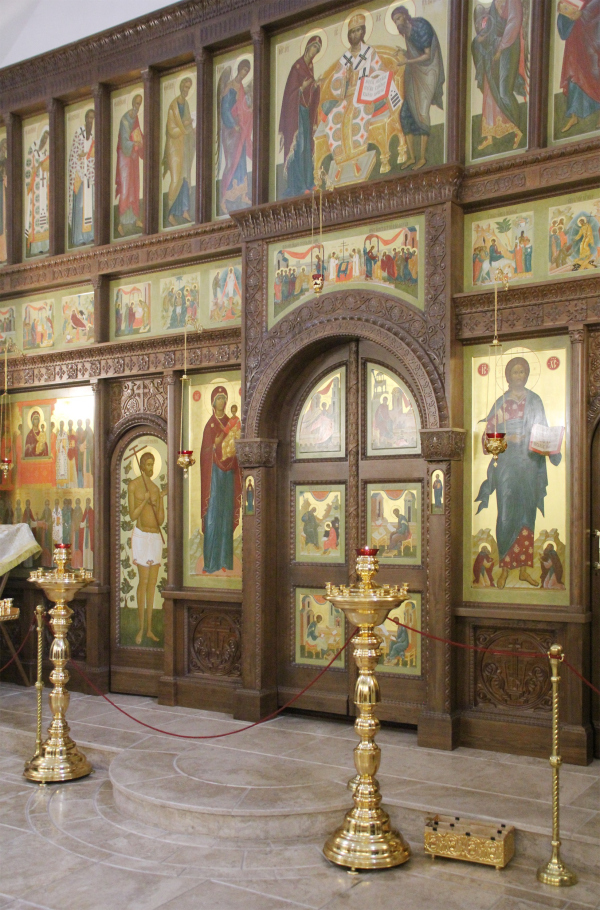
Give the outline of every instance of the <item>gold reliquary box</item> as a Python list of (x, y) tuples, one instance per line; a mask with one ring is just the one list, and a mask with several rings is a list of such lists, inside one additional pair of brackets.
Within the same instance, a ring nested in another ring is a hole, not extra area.
[(436, 815), (426, 818), (424, 838), (425, 852), (433, 858), (437, 856), (452, 858), (494, 866), (498, 869), (505, 867), (514, 855), (514, 827), (503, 824), (485, 823), (462, 818), (443, 815)]

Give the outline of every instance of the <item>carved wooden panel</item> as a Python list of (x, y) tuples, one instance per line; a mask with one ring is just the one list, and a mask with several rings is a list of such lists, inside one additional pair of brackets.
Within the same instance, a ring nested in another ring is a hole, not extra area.
[(216, 606), (189, 610), (188, 615), (188, 665), (190, 673), (198, 673), (215, 676), (239, 677), (241, 673), (241, 616), (239, 612), (227, 611)]
[(135, 380), (110, 382), (110, 391), (111, 426), (115, 426), (122, 418), (131, 416), (135, 414), (154, 414), (161, 417), (166, 421), (167, 417), (167, 382), (165, 377), (157, 377)]
[[(547, 652), (557, 635), (554, 630), (543, 632), (525, 629), (500, 629), (486, 626), (474, 629), (475, 645), (487, 650), (476, 654), (474, 666), (474, 706), (492, 706), (501, 708), (551, 711), (551, 675)], [(503, 654), (491, 654), (493, 650), (508, 652)], [(532, 657), (528, 655), (537, 652), (540, 656)]]

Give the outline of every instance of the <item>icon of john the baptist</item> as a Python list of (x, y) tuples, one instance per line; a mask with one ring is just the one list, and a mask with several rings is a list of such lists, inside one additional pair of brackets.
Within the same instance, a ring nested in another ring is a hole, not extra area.
[(511, 570), (518, 569), (520, 581), (538, 588), (538, 583), (531, 573), (534, 563), (535, 522), (538, 508), (543, 516), (548, 480), (546, 458), (556, 467), (561, 461), (562, 454), (545, 456), (530, 450), (529, 445), (532, 429), (535, 424), (548, 426), (542, 398), (526, 386), (530, 372), (530, 365), (524, 357), (517, 356), (510, 359), (505, 369), (508, 390), (497, 399), (486, 419), (485, 433), (505, 432), (507, 441), (507, 450), (498, 457), (497, 468), (490, 459), (486, 480), (482, 483), (475, 501), (479, 503), (477, 513), (488, 507), (491, 494), (496, 491), (497, 511), (496, 537), (498, 546), (500, 574), (497, 583), (497, 588), (504, 588)]
[(202, 575), (231, 571), (234, 567), (233, 537), (240, 520), (242, 485), (240, 468), (235, 453), (231, 454), (226, 442), (230, 428), (230, 419), (226, 412), (228, 393), (224, 386), (219, 385), (212, 390), (211, 397), (212, 415), (206, 423), (203, 433), (200, 459), (201, 481), (201, 519), (204, 538)]

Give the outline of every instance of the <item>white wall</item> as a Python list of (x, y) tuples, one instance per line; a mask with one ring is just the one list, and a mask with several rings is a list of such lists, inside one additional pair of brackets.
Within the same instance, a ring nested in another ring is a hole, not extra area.
[(0, 67), (7, 66), (85, 37), (172, 4), (176, 0), (0, 0)]

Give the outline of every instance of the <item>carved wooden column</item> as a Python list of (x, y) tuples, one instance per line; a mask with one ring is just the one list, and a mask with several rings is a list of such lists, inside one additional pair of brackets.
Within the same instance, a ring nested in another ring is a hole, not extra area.
[(269, 67), (269, 41), (264, 29), (259, 27), (252, 30), (252, 36), (254, 59), (253, 94), (253, 142), (252, 175), (252, 202), (254, 206), (268, 201), (269, 185), (269, 131), (264, 128), (264, 124), (269, 124), (270, 87), (268, 79)]
[(144, 111), (143, 115), (144, 131), (143, 201), (144, 207), (143, 221), (145, 234), (153, 234), (158, 232), (159, 199), (160, 181), (160, 156), (159, 152), (160, 134), (160, 86), (158, 73), (151, 67), (142, 70), (142, 77), (144, 88)]
[(177, 705), (177, 665), (176, 604), (170, 592), (182, 589), (183, 581), (183, 470), (177, 465), (182, 401), (180, 373), (170, 369), (165, 375), (165, 381), (167, 388), (167, 440), (168, 462), (167, 470), (168, 494), (167, 583), (163, 591), (164, 651), (164, 669), (159, 681), (159, 704)]
[(207, 49), (203, 48), (196, 54), (197, 78), (197, 114), (196, 149), (197, 153), (196, 164), (196, 223), (204, 223), (211, 220), (212, 193), (212, 150), (213, 146), (212, 109), (212, 96), (213, 70), (212, 55)]
[(449, 55), (447, 81), (446, 127), (447, 135), (447, 163), (464, 163), (466, 132), (465, 128), (466, 110), (466, 88), (469, 63), (466, 58), (470, 58), (470, 50), (468, 42), (468, 30), (469, 18), (468, 3), (461, 0), (452, 0), (449, 15), (450, 19), (449, 30), (449, 47), (458, 51)]
[(541, 148), (547, 146), (548, 102), (548, 79), (550, 55), (550, 37), (552, 25), (552, 3), (532, 3), (531, 8), (531, 35), (536, 39), (530, 41), (531, 53), (529, 106), (528, 111), (528, 149)]
[(23, 167), (22, 140), (22, 122), (20, 117), (13, 113), (6, 113), (3, 118), (7, 133), (7, 181), (6, 196), (7, 212), (10, 212), (10, 218), (6, 218), (7, 263), (11, 265), (22, 261), (23, 240), (23, 189), (22, 185)]
[(49, 162), (49, 256), (56, 255), (65, 251), (65, 128), (64, 105), (58, 99), (52, 98), (47, 105), (50, 131)]
[(112, 216), (112, 200), (114, 196), (111, 184), (111, 129), (110, 106), (110, 88), (106, 85), (100, 83), (95, 85), (93, 90), (95, 117), (94, 126), (95, 158), (94, 239), (95, 245), (103, 245), (110, 242), (110, 220)]
[(110, 335), (110, 280), (108, 276), (100, 275), (94, 275), (91, 280), (94, 290), (94, 339), (96, 343), (100, 343), (109, 341)]
[(272, 620), (273, 612), (272, 605), (276, 592), (275, 566), (267, 563), (267, 555), (274, 550), (272, 537), (275, 533), (276, 482), (275, 469), (278, 440), (266, 439), (243, 439), (236, 443), (238, 461), (243, 470), (243, 502), (245, 498), (246, 477), (253, 476), (255, 489), (254, 514), (243, 516), (243, 592), (242, 615), (242, 688), (237, 691), (234, 717), (255, 722), (277, 708), (276, 652), (276, 628)]
[(86, 597), (86, 674), (102, 691), (109, 692), (110, 638), (110, 463), (106, 456), (105, 444), (110, 424), (110, 405), (108, 380), (100, 379), (90, 383), (95, 396), (94, 409), (94, 498), (92, 503), (94, 512), (94, 576), (97, 583), (88, 589)]
[(570, 585), (572, 610), (583, 613), (588, 609), (589, 599), (589, 545), (588, 530), (589, 492), (589, 448), (587, 444), (587, 391), (585, 369), (587, 358), (587, 334), (584, 326), (580, 325), (569, 329), (571, 345), (570, 418), (569, 436), (570, 444), (571, 503), (570, 507), (571, 519), (571, 576)]
[[(428, 463), (425, 522), (428, 547), (426, 618), (423, 627), (424, 631), (445, 639), (452, 639), (452, 600), (459, 596), (462, 577), (462, 530), (463, 458), (466, 433), (461, 428), (421, 429), (422, 456)], [(450, 750), (458, 745), (458, 719), (454, 712), (454, 658), (449, 645), (424, 639), (424, 645), (427, 686), (427, 707), (418, 718), (418, 743), (423, 746)], [(444, 514), (430, 515), (431, 477), (436, 470), (444, 471)]]

